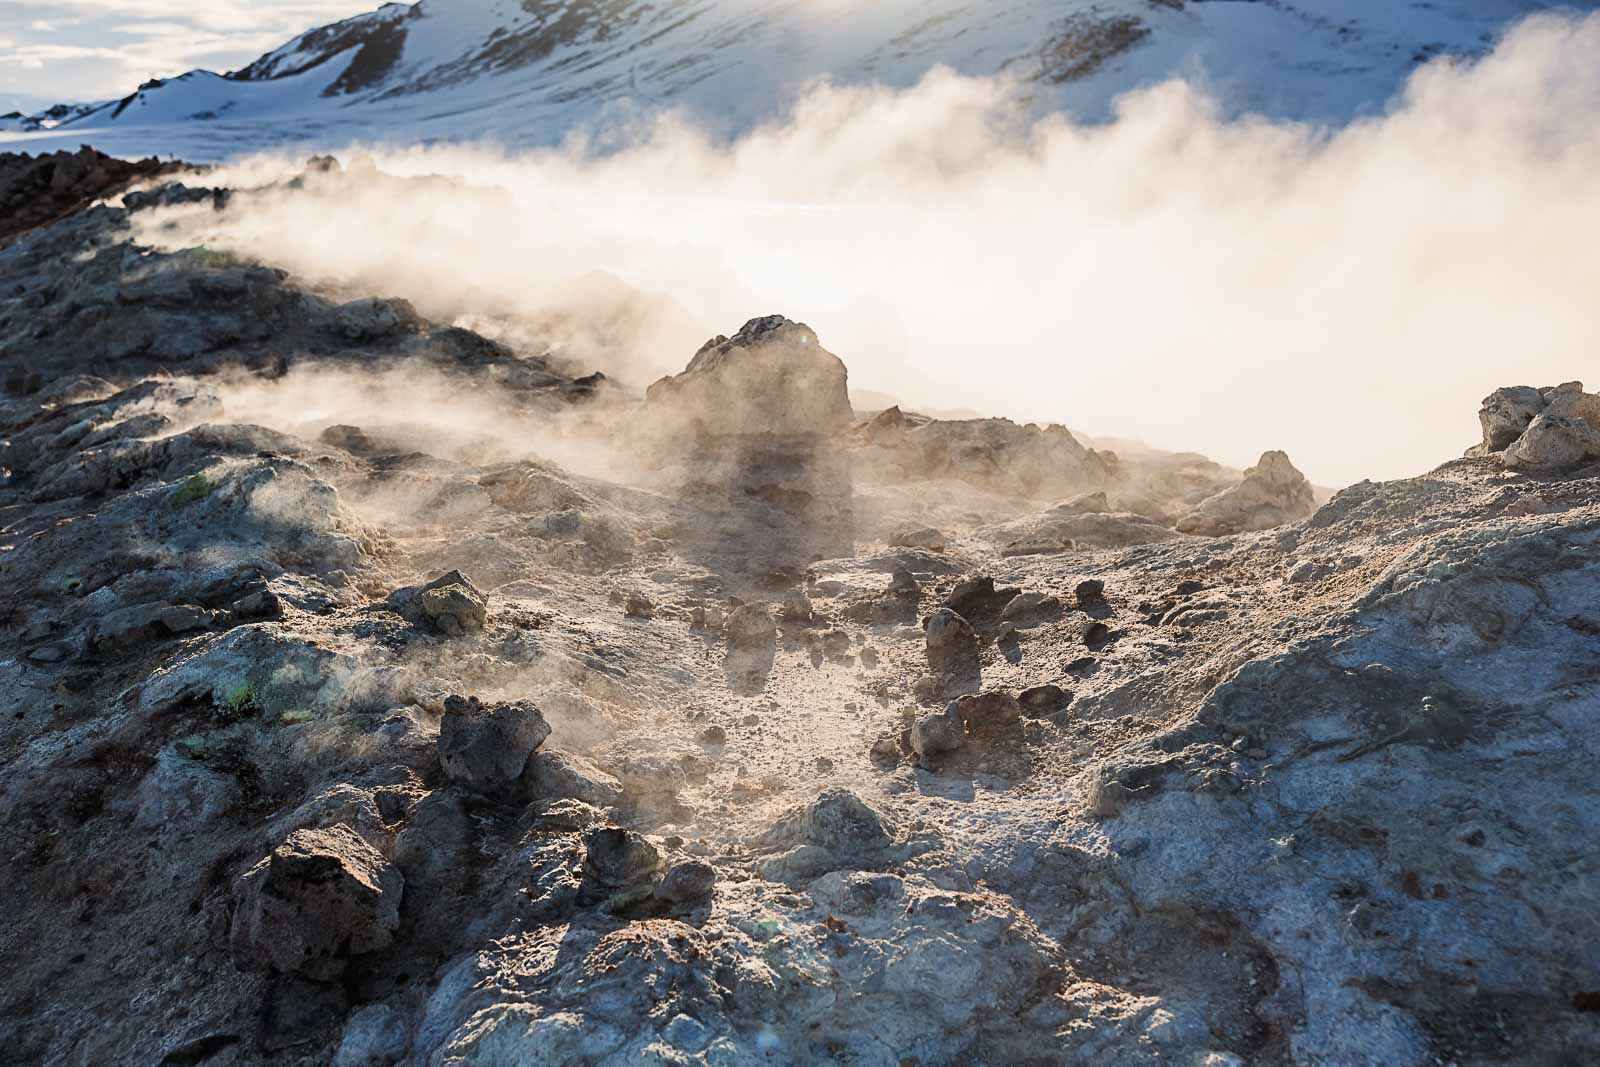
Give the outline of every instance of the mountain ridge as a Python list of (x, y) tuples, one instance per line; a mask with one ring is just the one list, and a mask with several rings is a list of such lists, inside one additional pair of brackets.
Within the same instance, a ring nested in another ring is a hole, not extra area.
[(490, 136), (515, 146), (556, 143), (574, 129), (618, 115), (681, 109), (717, 133), (735, 134), (778, 115), (802, 88), (818, 81), (908, 87), (939, 66), (967, 75), (1013, 78), (1029, 106), (1103, 120), (1124, 92), (1180, 76), (1203, 84), (1225, 110), (1338, 124), (1381, 107), (1416, 66), (1439, 55), (1477, 55), (1514, 20), (1552, 5), (1519, 0), (1473, 0), (1445, 11), (1420, 7), (1372, 10), (1340, 0), (1303, 0), (1276, 4), (1190, 0), (1017, 0), (985, 7), (952, 0), (913, 4), (902, 0), (861, 8), (816, 0), (676, 0), (662, 5), (625, 0), (426, 0), (412, 5), (395, 3), (305, 32), (232, 73), (195, 72), (149, 81), (121, 100), (68, 105), (0, 120), (0, 138), (112, 138), (121, 151), (155, 150), (201, 160), (283, 143), (335, 145), (365, 140), (464, 140)]

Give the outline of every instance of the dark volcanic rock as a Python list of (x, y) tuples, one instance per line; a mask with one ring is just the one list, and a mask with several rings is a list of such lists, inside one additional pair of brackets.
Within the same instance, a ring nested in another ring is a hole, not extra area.
[(342, 973), (350, 956), (387, 948), (399, 926), (399, 909), (405, 881), (398, 870), (347, 826), (335, 826), (325, 830), (299, 830), (241, 878), (237, 887), (231, 937), (235, 961), (244, 969), (264, 967), (326, 980)]

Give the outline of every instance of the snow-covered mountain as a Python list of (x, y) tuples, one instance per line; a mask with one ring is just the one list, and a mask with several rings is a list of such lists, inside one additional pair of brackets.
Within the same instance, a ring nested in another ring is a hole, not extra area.
[(1528, 0), (1456, 0), (1450, 3), (1376, 3), (1360, 0), (879, 0), (426, 0), (412, 5), (389, 4), (365, 15), (311, 30), (227, 76), (204, 71), (148, 83), (124, 99), (0, 120), (0, 139), (92, 141), (124, 151), (169, 151), (200, 160), (279, 143), (341, 144), (356, 140), (421, 140), (490, 137), (511, 144), (549, 143), (580, 123), (668, 107), (683, 109), (721, 130), (736, 130), (771, 114), (804, 85), (824, 76), (840, 83), (911, 84), (936, 65), (971, 74), (1009, 74), (1029, 86), (1036, 104), (1098, 119), (1119, 93), (1176, 75), (1202, 82), (1231, 110), (1337, 122), (1380, 107), (1415, 65), (1441, 53), (1470, 54), (1484, 50), (1511, 21), (1550, 5)]

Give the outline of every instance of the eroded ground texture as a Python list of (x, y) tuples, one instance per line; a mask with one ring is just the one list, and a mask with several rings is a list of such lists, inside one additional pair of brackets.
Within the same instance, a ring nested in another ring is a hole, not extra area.
[[(1065, 430), (850, 410), (846, 367), (802, 324), (761, 318), (683, 358), (686, 372), (649, 390), (419, 317), (400, 301), (310, 289), (283, 273), (198, 249), (159, 252), (133, 245), (123, 208), (100, 205), (0, 247), (0, 466), (0, 1049), (12, 1064), (806, 1065), (1578, 1065), (1600, 1056), (1600, 401), (1578, 385), (1503, 391), (1486, 401), (1481, 445), (1425, 475), (1319, 497), (1280, 452), (1243, 474), (1192, 456), (1119, 457), (1085, 448)], [(248, 197), (169, 188), (142, 209), (249, 210)]]

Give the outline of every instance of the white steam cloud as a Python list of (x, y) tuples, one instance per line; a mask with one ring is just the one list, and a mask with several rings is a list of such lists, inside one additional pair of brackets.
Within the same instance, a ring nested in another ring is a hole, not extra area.
[[(1383, 116), (1333, 131), (1261, 119), (1224, 120), (1200, 90), (1174, 82), (1124, 98), (1108, 125), (1029, 118), (1007, 83), (936, 73), (912, 90), (815, 88), (784, 121), (723, 143), (678, 120), (661, 120), (628, 143), (511, 154), (484, 146), (371, 151), (381, 173), (456, 176), (461, 182), (401, 183), (374, 174), (359, 192), (285, 192), (252, 211), (193, 217), (212, 232), (179, 232), (329, 282), (409, 298), (436, 317), (498, 319), (513, 335), (557, 328), (575, 356), (636, 382), (681, 368), (703, 337), (773, 311), (807, 322), (851, 367), (853, 384), (919, 404), (1061, 422), (1092, 436), (1127, 436), (1245, 466), (1266, 448), (1283, 448), (1320, 484), (1420, 473), (1475, 441), (1477, 401), (1496, 386), (1595, 376), (1600, 237), (1600, 17), (1541, 16), (1524, 22), (1480, 62), (1425, 65)], [(257, 159), (234, 166), (225, 181), (280, 175), (287, 162)], [(648, 295), (630, 303), (606, 275)]]

